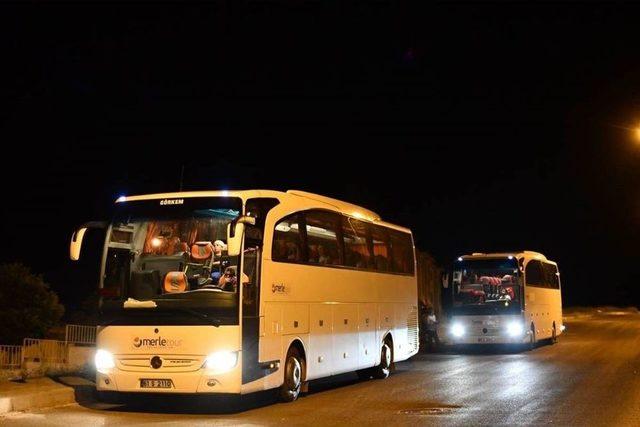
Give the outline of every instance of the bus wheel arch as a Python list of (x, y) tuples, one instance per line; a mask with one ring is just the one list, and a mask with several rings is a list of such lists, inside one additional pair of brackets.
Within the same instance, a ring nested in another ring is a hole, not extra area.
[(298, 339), (294, 339), (289, 345), (283, 364), (283, 382), (279, 394), (282, 401), (287, 402), (291, 402), (296, 400), (301, 392), (306, 388), (306, 354), (303, 343)]

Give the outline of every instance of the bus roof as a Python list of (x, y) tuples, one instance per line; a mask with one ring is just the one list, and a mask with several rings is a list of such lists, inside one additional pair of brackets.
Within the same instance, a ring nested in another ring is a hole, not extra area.
[(473, 259), (501, 258), (505, 258), (511, 256), (516, 258), (535, 259), (555, 264), (555, 262), (547, 259), (546, 256), (539, 252), (524, 250), (520, 251), (507, 252), (487, 253), (483, 253), (475, 252), (471, 254), (459, 257), (464, 260)]
[(272, 190), (254, 189), (256, 190), (228, 190), (206, 191), (198, 191), (163, 193), (129, 196), (122, 196), (117, 199), (115, 203), (144, 200), (185, 198), (196, 197), (238, 197), (245, 201), (252, 198), (265, 197), (275, 198), (283, 202), (295, 202), (295, 198), (303, 198), (307, 203), (311, 202), (319, 207), (328, 208), (352, 217), (372, 222), (392, 228), (410, 233), (411, 231), (404, 227), (382, 221), (380, 215), (372, 211), (357, 205), (332, 198), (316, 194), (298, 190), (289, 190), (285, 192)]

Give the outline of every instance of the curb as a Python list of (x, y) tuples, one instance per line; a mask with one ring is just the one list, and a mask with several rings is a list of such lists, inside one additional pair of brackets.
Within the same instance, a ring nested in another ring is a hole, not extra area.
[[(0, 415), (18, 411), (25, 411), (62, 405), (71, 404), (76, 402), (74, 388), (57, 383), (47, 378), (48, 379), (39, 379), (35, 384), (28, 382), (24, 384), (12, 384), (10, 387), (0, 388)], [(26, 388), (22, 389), (23, 385)]]

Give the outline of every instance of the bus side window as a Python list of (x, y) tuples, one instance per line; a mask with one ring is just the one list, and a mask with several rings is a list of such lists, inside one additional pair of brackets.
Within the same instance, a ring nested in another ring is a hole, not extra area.
[(531, 286), (540, 287), (544, 287), (545, 279), (545, 275), (543, 270), (543, 266), (541, 262), (537, 260), (531, 260), (526, 264), (525, 271), (525, 276), (526, 284)]
[(392, 271), (396, 273), (408, 273), (413, 274), (414, 270), (413, 247), (411, 237), (409, 234), (394, 230), (389, 230), (391, 246), (391, 251), (393, 262), (393, 267)]
[(286, 262), (302, 262), (302, 237), (300, 231), (300, 223), (298, 214), (293, 214), (278, 222), (275, 227), (272, 251), (272, 260)]
[(376, 271), (390, 271), (389, 235), (386, 229), (382, 227), (374, 225), (371, 225), (373, 245), (374, 262)]
[(366, 269), (371, 263), (369, 251), (366, 236), (366, 225), (361, 221), (347, 217), (342, 217), (342, 232), (345, 250), (345, 266)]
[(306, 211), (305, 217), (307, 244), (308, 262), (312, 264), (331, 265), (341, 265), (341, 247), (338, 243), (337, 232), (337, 228), (339, 216), (334, 213), (322, 211)]
[(546, 286), (553, 289), (559, 289), (559, 279), (556, 265), (544, 263), (545, 280)]

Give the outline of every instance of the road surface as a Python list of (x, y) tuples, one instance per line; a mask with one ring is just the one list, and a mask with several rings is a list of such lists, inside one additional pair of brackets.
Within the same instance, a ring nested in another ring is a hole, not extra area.
[(308, 394), (292, 404), (273, 403), (270, 395), (253, 396), (238, 407), (234, 402), (167, 401), (163, 400), (130, 404), (123, 406), (98, 403), (85, 396), (78, 404), (30, 413), (17, 413), (0, 418), (0, 424), (8, 426), (139, 425), (187, 426), (240, 424), (247, 425), (431, 425), (623, 425), (640, 426), (640, 314), (610, 310), (590, 316), (571, 316), (566, 319), (567, 330), (558, 344), (540, 346), (532, 351), (510, 352), (498, 348), (485, 351), (468, 351), (463, 354), (420, 354), (409, 361), (398, 364), (396, 372), (386, 380), (357, 381), (355, 374), (344, 375), (313, 383)]

